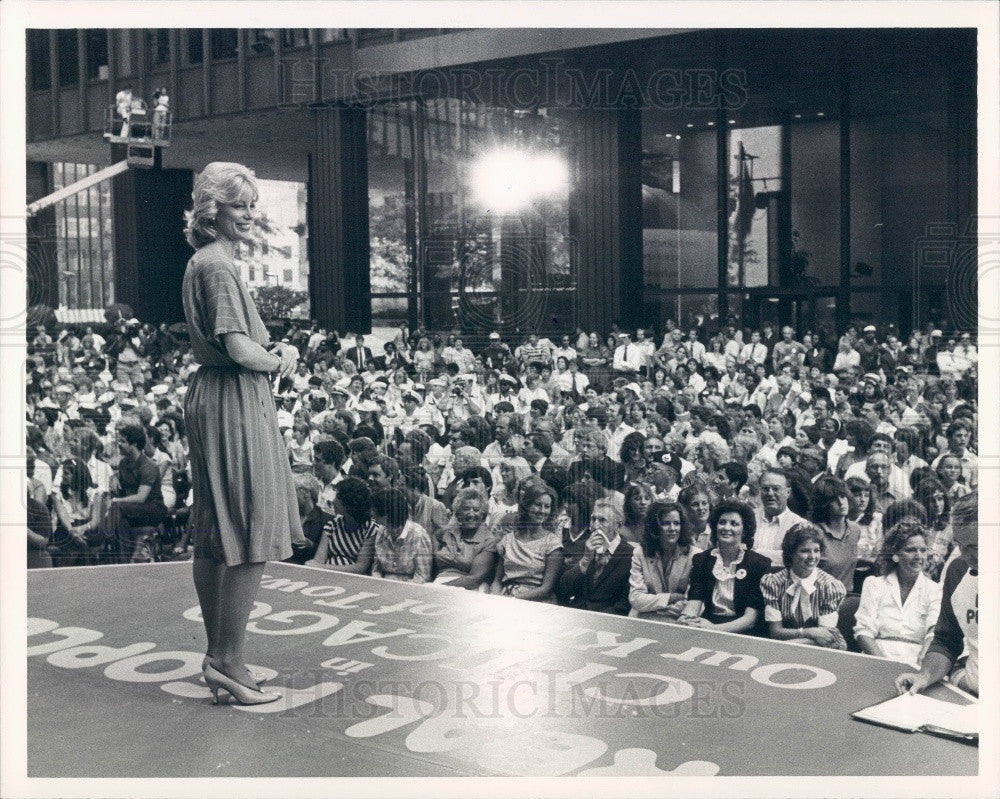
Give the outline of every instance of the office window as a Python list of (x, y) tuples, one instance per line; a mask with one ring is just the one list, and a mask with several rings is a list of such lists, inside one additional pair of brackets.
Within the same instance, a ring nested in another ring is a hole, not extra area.
[(270, 54), (274, 52), (275, 33), (274, 29), (251, 29), (249, 38), (251, 51), (258, 54)]
[(203, 60), (203, 38), (202, 31), (197, 29), (192, 29), (187, 32), (187, 60), (188, 64), (201, 64)]
[(394, 29), (388, 29), (362, 28), (357, 30), (357, 42), (359, 46), (376, 45), (394, 42)]
[[(112, 235), (111, 188), (109, 181), (105, 181), (75, 194), (55, 204), (55, 237), (59, 294), (59, 304), (71, 308), (101, 308), (114, 301), (113, 239)], [(98, 171), (99, 165), (56, 162), (53, 166), (53, 189), (60, 189)]]
[(71, 86), (77, 84), (79, 79), (77, 30), (73, 29), (57, 30), (58, 78), (60, 86)]
[(29, 60), (28, 73), (30, 77), (32, 91), (47, 90), (51, 88), (51, 67), (49, 45), (49, 32), (45, 30), (27, 30), (27, 49)]
[(347, 40), (347, 29), (320, 29), (319, 35), (320, 37), (320, 41), (324, 43), (328, 42), (341, 41)]
[(642, 116), (642, 200), (644, 285), (652, 291), (715, 287), (718, 283), (718, 242), (716, 211), (717, 198), (716, 131), (709, 123), (713, 121), (712, 112), (685, 109), (680, 112), (662, 109), (644, 109)]
[[(443, 98), (376, 105), (368, 110), (370, 276), (373, 319), (387, 326), (409, 319), (439, 329), (456, 325), (469, 330), (527, 329), (533, 326), (572, 330), (575, 324), (576, 292), (575, 248), (569, 234), (570, 153), (573, 145), (572, 122), (544, 108), (524, 113)], [(416, 159), (422, 159), (427, 191), (421, 196), (416, 179)]]
[(290, 49), (308, 46), (310, 42), (309, 29), (283, 29), (280, 31), (282, 47), (286, 49)]
[(106, 80), (108, 76), (108, 46), (107, 31), (102, 29), (87, 30), (85, 34), (87, 80)]
[(166, 29), (152, 29), (145, 32), (147, 52), (148, 52), (151, 66), (155, 67), (168, 64), (170, 59), (170, 54), (169, 31)]
[(237, 29), (213, 29), (210, 34), (211, 46), (211, 56), (213, 60), (227, 59), (236, 57), (238, 48), (238, 33)]

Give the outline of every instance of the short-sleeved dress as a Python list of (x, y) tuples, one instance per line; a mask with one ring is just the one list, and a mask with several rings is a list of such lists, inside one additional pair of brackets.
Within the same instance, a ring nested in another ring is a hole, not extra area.
[(562, 536), (560, 532), (550, 531), (540, 537), (528, 540), (517, 535), (515, 526), (505, 527), (498, 531), (499, 535), (496, 545), (496, 552), (503, 560), (503, 572), (501, 578), (501, 590), (504, 595), (518, 596), (525, 591), (535, 589), (542, 585), (548, 555), (562, 548)]
[(244, 369), (227, 355), (223, 335), (240, 331), (262, 346), (270, 346), (269, 336), (235, 263), (220, 243), (214, 243), (197, 250), (188, 263), (182, 286), (183, 303), (193, 354), (200, 367), (193, 376), (185, 400), (185, 423), (189, 440), (193, 503), (190, 521), (196, 556), (231, 565), (285, 560), (292, 555), (291, 540), (303, 538), (293, 477), (277, 421), (269, 374)]

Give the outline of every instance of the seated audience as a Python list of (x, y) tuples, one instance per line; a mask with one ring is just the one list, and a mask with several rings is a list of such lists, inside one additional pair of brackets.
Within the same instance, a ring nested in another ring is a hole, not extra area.
[(847, 593), (843, 583), (818, 567), (826, 545), (824, 532), (812, 524), (801, 522), (789, 529), (782, 542), (782, 561), (785, 569), (765, 575), (761, 581), (761, 591), (765, 600), (764, 618), (768, 625), (770, 638), (836, 649), (845, 650), (848, 645), (837, 627), (839, 606)]
[(483, 493), (476, 488), (468, 487), (459, 490), (453, 502), (453, 517), (442, 529), (434, 550), (435, 582), (448, 584), (457, 587), (476, 590), (491, 581), (496, 562), (496, 541), (487, 524), (487, 502)]
[(863, 584), (854, 633), (858, 646), (866, 653), (903, 662), (913, 668), (920, 668), (925, 654), (932, 641), (941, 605), (942, 586), (924, 574), (928, 557), (927, 535), (924, 527), (912, 521), (902, 521), (887, 532), (878, 562), (878, 574), (867, 577)]
[(677, 620), (684, 608), (694, 556), (702, 551), (690, 542), (690, 527), (686, 513), (679, 504), (672, 502), (656, 502), (649, 508), (642, 540), (633, 552), (629, 587), (630, 616), (660, 620)]
[(425, 583), (431, 581), (434, 548), (432, 540), (424, 528), (409, 518), (409, 506), (405, 495), (400, 489), (383, 489), (372, 494), (372, 517), (378, 526), (374, 535), (374, 556), (370, 575), (400, 582)]
[(687, 602), (679, 618), (680, 624), (737, 633), (761, 634), (765, 600), (760, 589), (760, 580), (770, 569), (770, 560), (752, 550), (755, 531), (755, 516), (750, 506), (736, 500), (724, 500), (713, 509), (709, 520), (712, 549), (694, 555), (691, 571)]
[(621, 535), (622, 521), (610, 500), (603, 499), (595, 502), (590, 519), (590, 530), (580, 559), (573, 567), (563, 570), (557, 585), (557, 594), (562, 604), (577, 608), (626, 616), (629, 610), (628, 591), (633, 548)]
[(503, 520), (498, 527), (496, 550), (498, 561), (490, 592), (534, 601), (555, 602), (555, 588), (562, 565), (562, 536), (553, 526), (557, 510), (557, 497), (550, 487), (543, 483), (527, 487), (522, 494), (516, 516)]

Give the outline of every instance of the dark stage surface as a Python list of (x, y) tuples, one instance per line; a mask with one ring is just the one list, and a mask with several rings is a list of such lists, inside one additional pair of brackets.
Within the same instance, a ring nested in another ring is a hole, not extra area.
[[(278, 672), (269, 685), (284, 695), (278, 702), (258, 707), (214, 706), (199, 673), (205, 645), (189, 563), (30, 571), (28, 575), (28, 775), (32, 777), (284, 777), (654, 775), (975, 775), (978, 749), (922, 734), (909, 735), (853, 721), (848, 713), (893, 695), (893, 678), (906, 667), (868, 657), (589, 613), (437, 586), (415, 586), (270, 562), (246, 642), (251, 661)], [(944, 688), (940, 697), (963, 701)]]

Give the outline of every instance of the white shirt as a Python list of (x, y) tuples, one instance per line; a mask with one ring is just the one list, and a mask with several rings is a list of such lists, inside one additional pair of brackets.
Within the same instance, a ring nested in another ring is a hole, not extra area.
[(694, 341), (686, 340), (682, 345), (686, 354), (688, 359), (695, 359), (699, 364), (703, 363), (706, 353), (706, 346), (699, 341)]
[[(920, 573), (904, 604), (900, 600), (900, 588), (896, 571), (887, 575), (867, 577), (863, 584), (860, 602), (856, 615), (855, 636), (864, 635), (876, 639), (889, 658), (905, 663), (914, 668), (919, 668), (927, 648), (932, 640), (942, 601), (942, 586)], [(906, 640), (882, 640), (887, 638), (897, 638)]]
[(748, 343), (742, 347), (739, 354), (738, 361), (745, 362), (752, 360), (756, 363), (761, 364), (765, 364), (767, 357), (767, 347), (762, 343)]
[[(909, 499), (912, 495), (912, 490), (910, 486), (908, 476), (895, 464), (891, 462), (888, 481), (888, 488), (897, 499)], [(853, 464), (847, 468), (843, 480), (847, 480), (852, 477), (860, 477), (869, 481), (866, 470), (867, 461), (863, 460)]]
[(832, 371), (836, 372), (845, 369), (856, 367), (860, 365), (860, 353), (853, 349), (846, 352), (842, 351), (838, 351), (833, 366)]
[(633, 343), (627, 343), (616, 348), (613, 359), (613, 369), (618, 371), (637, 372), (641, 368), (645, 367), (647, 358), (646, 350), (642, 347)]
[(519, 390), (517, 397), (525, 411), (530, 407), (530, 403), (534, 400), (539, 399), (543, 400), (547, 403), (551, 404), (551, 400), (545, 389), (538, 387), (531, 389), (526, 386)]
[(835, 472), (837, 464), (842, 456), (853, 449), (845, 439), (836, 438), (827, 451), (827, 456), (828, 468), (831, 474)]
[(770, 559), (773, 567), (783, 567), (782, 548), (782, 542), (787, 531), (795, 525), (806, 521), (801, 517), (787, 508), (769, 521), (765, 515), (763, 508), (755, 509), (757, 527), (754, 539), (753, 550)]
[(965, 358), (960, 356), (957, 351), (950, 351), (945, 350), (940, 352), (936, 355), (936, 360), (941, 376), (950, 376), (958, 378), (973, 365)]
[(609, 458), (615, 462), (620, 463), (620, 451), (622, 443), (627, 435), (636, 430), (627, 424), (621, 423), (613, 433), (608, 429), (604, 431), (608, 437), (609, 441), (606, 453)]
[(590, 382), (588, 376), (579, 371), (575, 373), (567, 371), (553, 376), (553, 380), (557, 383), (561, 390), (570, 391), (575, 388), (578, 393), (582, 394)]
[(577, 360), (577, 351), (571, 347), (559, 347), (554, 350), (552, 354), (553, 363), (560, 357), (566, 358), (567, 363)]
[(734, 361), (738, 359), (742, 348), (742, 339), (738, 334), (734, 338), (727, 341), (723, 347), (723, 351), (726, 356), (733, 359)]
[[(86, 464), (89, 470), (97, 491), (101, 493), (110, 493), (110, 482), (114, 471), (108, 463), (96, 457), (96, 455), (92, 455)], [(60, 465), (53, 476), (49, 470), (49, 485), (48, 490), (52, 490), (50, 485), (61, 486), (62, 474), (62, 468)], [(38, 467), (42, 464), (36, 460), (35, 478), (42, 480)], [(50, 468), (45, 464), (45, 469)]]
[(718, 353), (705, 351), (702, 356), (701, 363), (706, 366), (710, 366), (714, 368), (722, 375), (725, 371), (727, 359), (725, 353)]

